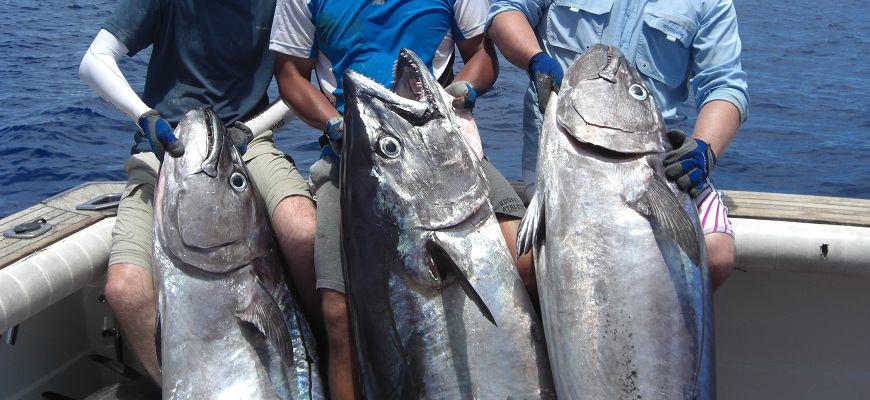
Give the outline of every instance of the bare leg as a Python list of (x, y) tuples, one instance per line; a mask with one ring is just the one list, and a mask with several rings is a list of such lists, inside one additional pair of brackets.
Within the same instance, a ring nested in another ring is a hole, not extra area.
[(329, 385), (331, 398), (338, 400), (362, 398), (361, 388), (358, 377), (358, 366), (356, 361), (353, 340), (350, 325), (350, 318), (346, 295), (337, 291), (329, 289), (321, 289), (324, 316), (326, 323), (326, 328), (329, 341)]
[(309, 198), (302, 196), (290, 196), (280, 202), (274, 211), (272, 218), (273, 226), (278, 242), (287, 264), (291, 280), (299, 295), (306, 316), (317, 338), (324, 338), (324, 323), (321, 311), (320, 297), (315, 287), (314, 253), (315, 215), (315, 205)]
[(533, 260), (531, 252), (524, 254), (517, 259), (516, 240), (519, 226), (521, 219), (516, 217), (501, 214), (497, 214), (497, 218), (502, 233), (505, 239), (506, 243), (519, 274), (535, 308), (539, 310), (539, 303), (535, 272)]
[(155, 342), (156, 301), (153, 286), (152, 275), (144, 268), (131, 264), (114, 264), (109, 267), (105, 292), (106, 297), (120, 325), (128, 346), (151, 378), (160, 386), (161, 376), (157, 361)]
[(724, 233), (715, 232), (705, 235), (705, 239), (708, 256), (708, 265), (712, 287), (714, 291), (720, 287), (727, 279), (731, 271), (734, 264), (736, 250), (734, 237)]

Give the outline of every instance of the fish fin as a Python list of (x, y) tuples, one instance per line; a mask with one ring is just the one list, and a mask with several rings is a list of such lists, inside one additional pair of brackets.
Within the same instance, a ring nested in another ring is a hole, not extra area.
[(259, 279), (255, 279), (255, 286), (253, 299), (242, 309), (236, 311), (236, 315), (242, 320), (252, 324), (265, 335), (267, 340), (276, 350), (287, 366), (291, 366), (293, 361), (292, 339), (290, 335), (290, 331), (283, 313), (277, 301), (265, 287)]
[(44, 399), (49, 400), (75, 400), (74, 398), (63, 395), (55, 392), (47, 391), (41, 393), (41, 397)]
[(542, 195), (537, 189), (533, 195), (526, 212), (520, 223), (518, 230), (516, 247), (517, 257), (530, 251), (535, 246), (539, 246), (544, 239), (544, 216), (545, 212), (544, 203), (541, 199)]
[(662, 178), (656, 176), (651, 179), (650, 188), (639, 201), (647, 212), (640, 211), (649, 216), (663, 228), (666, 233), (675, 240), (675, 241), (695, 265), (700, 265), (701, 253), (701, 242), (697, 230), (689, 216), (667, 184)]
[(480, 296), (468, 280), (465, 274), (441, 245), (434, 240), (428, 240), (426, 246), (427, 250), (436, 266), (439, 270), (444, 272), (446, 276), (453, 275), (465, 293), (477, 306), (481, 312), (493, 325), (497, 326), (494, 317)]
[(120, 362), (98, 354), (91, 354), (87, 357), (110, 369), (125, 378), (130, 379), (139, 379), (143, 377), (141, 373), (134, 369)]
[(159, 307), (156, 316), (155, 326), (154, 339), (157, 363), (158, 365), (158, 369), (162, 371), (162, 322), (159, 310)]

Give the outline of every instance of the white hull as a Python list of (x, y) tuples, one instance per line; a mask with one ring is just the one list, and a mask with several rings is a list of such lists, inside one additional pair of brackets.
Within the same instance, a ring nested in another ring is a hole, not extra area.
[[(848, 212), (818, 213), (836, 199), (775, 195), (786, 200), (800, 200), (797, 209), (770, 214), (778, 205), (764, 209), (747, 206), (750, 198), (761, 194), (729, 192), (731, 213), (737, 235), (738, 257), (734, 272), (714, 297), (718, 393), (720, 399), (870, 399), (870, 236), (870, 224), (864, 214), (851, 221)], [(91, 353), (117, 359), (116, 338), (110, 334), (115, 325), (109, 306), (101, 301), (113, 218), (109, 217), (0, 270), (0, 331), (5, 342), (16, 325), (17, 331), (14, 345), (0, 344), (0, 399), (39, 399), (42, 392), (53, 392), (80, 399), (97, 389), (121, 380), (120, 376), (88, 358)], [(838, 199), (844, 203), (868, 211), (868, 201)], [(10, 229), (14, 215), (0, 222), (0, 230)], [(130, 353), (123, 350), (124, 361), (137, 368)]]

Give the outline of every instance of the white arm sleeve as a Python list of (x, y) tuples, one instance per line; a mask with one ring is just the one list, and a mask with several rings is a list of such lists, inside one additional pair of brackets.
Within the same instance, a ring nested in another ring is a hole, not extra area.
[(246, 122), (243, 121), (253, 133), (256, 136), (268, 130), (275, 131), (294, 119), (295, 113), (279, 98), (270, 104), (266, 110)]
[(105, 30), (100, 30), (81, 61), (79, 72), (79, 77), (94, 90), (105, 100), (116, 107), (134, 121), (143, 113), (150, 109), (138, 96), (122, 74), (118, 66), (118, 62), (128, 51), (127, 47), (113, 35)]

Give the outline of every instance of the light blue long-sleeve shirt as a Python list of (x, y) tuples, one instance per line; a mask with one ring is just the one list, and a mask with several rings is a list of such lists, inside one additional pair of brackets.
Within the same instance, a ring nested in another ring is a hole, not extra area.
[[(697, 110), (710, 101), (723, 100), (734, 104), (740, 113), (741, 122), (746, 119), (749, 105), (746, 77), (740, 62), (741, 45), (735, 11), (731, 0), (494, 0), (491, 6), (486, 29), (496, 14), (510, 10), (521, 11), (535, 31), (540, 46), (566, 69), (577, 56), (597, 42), (617, 47), (636, 67), (652, 92), (668, 126), (673, 127), (687, 118), (677, 108), (687, 100), (691, 89)], [(525, 96), (524, 123), (523, 170), (535, 171), (541, 117), (538, 109), (536, 96), (530, 82), (530, 87)]]

